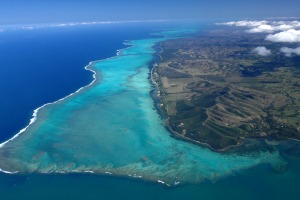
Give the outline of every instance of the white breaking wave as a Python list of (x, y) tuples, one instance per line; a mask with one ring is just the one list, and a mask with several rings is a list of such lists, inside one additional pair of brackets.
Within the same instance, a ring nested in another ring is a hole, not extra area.
[(157, 180), (157, 182), (162, 184), (165, 185), (170, 186), (170, 185), (164, 182), (165, 181)]
[[(22, 129), (16, 134), (11, 138), (0, 144), (0, 149), (4, 147), (6, 144), (20, 136), (21, 134), (27, 130), (30, 125), (34, 123), (37, 119), (37, 117), (38, 111), (48, 105), (54, 104), (72, 96), (77, 93), (86, 88), (94, 84), (97, 79), (96, 74), (97, 74), (96, 71), (88, 67), (90, 66), (94, 63), (96, 63), (103, 60), (108, 60), (113, 58), (119, 56), (121, 50), (124, 50), (130, 47), (130, 46), (134, 46), (134, 45), (127, 42), (122, 44), (127, 45), (128, 45), (128, 47), (120, 49), (116, 51), (116, 56), (114, 56), (107, 58), (99, 60), (89, 62), (89, 64), (84, 67), (84, 69), (92, 72), (93, 74), (93, 80), (87, 85), (80, 88), (76, 91), (56, 101), (49, 103), (47, 103), (39, 107), (33, 111), (32, 118), (31, 118), (29, 123), (26, 127)], [(19, 172), (14, 172), (6, 171), (0, 168), (0, 172), (11, 174), (14, 174)], [(105, 172), (105, 173), (109, 174), (107, 173), (113, 174), (109, 172)], [(60, 172), (63, 173), (65, 172)]]
[[(95, 62), (98, 62), (96, 61), (92, 61), (87, 66), (86, 65), (84, 69), (89, 71), (93, 72), (93, 81), (89, 84), (80, 88), (75, 92), (72, 93), (67, 96), (56, 101), (51, 103), (47, 103), (36, 109), (34, 111), (30, 120), (30, 122), (25, 128), (21, 129), (18, 133), (8, 140), (0, 144), (0, 149), (4, 147), (7, 143), (15, 139), (21, 135), (22, 133), (26, 131), (28, 127), (36, 121), (37, 117), (38, 111), (48, 105), (54, 104), (63, 100), (74, 95), (75, 94), (79, 92), (83, 89), (90, 86), (91, 85), (97, 80), (96, 77), (96, 73), (94, 70), (87, 68)], [(0, 168), (0, 172), (11, 174), (19, 173), (17, 172), (19, 171), (14, 172), (6, 171)]]
[(80, 88), (75, 92), (72, 93), (67, 96), (60, 99), (54, 102), (48, 103), (45, 104), (38, 108), (33, 111), (32, 118), (31, 118), (29, 123), (25, 128), (21, 129), (18, 133), (8, 140), (0, 144), (0, 148), (3, 148), (4, 145), (11, 141), (15, 139), (21, 134), (27, 130), (29, 126), (35, 122), (37, 118), (38, 111), (48, 105), (54, 104), (63, 100), (74, 95), (75, 94), (79, 92), (83, 89), (90, 86), (91, 85), (96, 81), (96, 72), (88, 67), (94, 63), (94, 62), (98, 62), (97, 61), (93, 61), (91, 62), (83, 69), (93, 72), (93, 81), (89, 84)]
[(0, 172), (8, 174), (15, 174), (19, 172), (17, 171), (13, 172), (7, 171), (0, 169)]

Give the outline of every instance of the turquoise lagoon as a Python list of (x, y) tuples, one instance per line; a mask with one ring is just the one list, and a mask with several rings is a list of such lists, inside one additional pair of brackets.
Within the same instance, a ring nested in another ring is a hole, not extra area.
[(89, 85), (79, 90), (75, 93), (54, 103), (48, 104), (36, 110), (31, 124), (12, 139), (1, 145), (0, 154), (0, 168), (6, 172), (25, 174), (36, 173), (86, 173), (105, 174), (113, 176), (140, 178), (147, 181), (152, 181), (170, 185), (176, 185), (180, 183), (199, 183), (205, 180), (214, 182), (223, 177), (230, 176), (250, 168), (268, 165), (278, 168), (287, 164), (276, 149), (270, 150), (266, 149), (248, 153), (219, 153), (200, 146), (176, 139), (170, 135), (156, 109), (150, 92), (154, 87), (149, 78), (150, 69), (156, 58), (156, 47), (159, 42), (175, 38), (189, 33), (189, 31), (183, 30), (159, 33), (152, 38), (127, 42), (128, 47), (119, 51), (117, 56), (103, 60), (91, 62), (86, 68), (94, 72), (94, 81)]

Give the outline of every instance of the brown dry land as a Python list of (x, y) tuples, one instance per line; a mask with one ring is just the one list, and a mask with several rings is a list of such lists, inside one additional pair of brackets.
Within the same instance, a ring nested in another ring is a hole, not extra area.
[[(264, 41), (261, 35), (248, 35), (245, 40), (245, 33), (241, 31), (233, 31), (229, 29), (225, 31), (221, 30), (212, 31), (204, 35), (189, 38), (172, 40), (161, 43), (161, 47), (163, 51), (160, 55), (162, 59), (158, 66), (153, 69), (152, 76), (159, 88), (158, 95), (161, 101), (161, 106), (168, 118), (169, 127), (180, 136), (194, 141), (207, 144), (216, 150), (223, 150), (229, 147), (241, 144), (247, 138), (269, 138), (278, 140), (289, 138), (300, 140), (300, 57), (287, 57), (275, 51), (279, 46)], [(250, 52), (255, 47), (264, 45), (272, 49), (273, 55), (265, 57), (256, 55)]]

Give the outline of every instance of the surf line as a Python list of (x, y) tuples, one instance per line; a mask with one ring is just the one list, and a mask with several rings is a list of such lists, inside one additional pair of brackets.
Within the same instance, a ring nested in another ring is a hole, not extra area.
[[(33, 111), (32, 118), (31, 118), (29, 123), (26, 127), (22, 129), (16, 134), (11, 138), (0, 144), (0, 149), (4, 147), (8, 142), (12, 141), (18, 137), (29, 128), (29, 126), (33, 124), (37, 119), (37, 115), (39, 110), (49, 105), (51, 105), (57, 103), (66, 99), (76, 94), (86, 88), (92, 85), (97, 81), (97, 76), (96, 78), (97, 73), (96, 71), (90, 68), (91, 67), (95, 64), (99, 62), (112, 59), (116, 57), (121, 56), (121, 52), (131, 47), (135, 46), (134, 44), (134, 40), (126, 40), (122, 43), (128, 47), (116, 50), (116, 55), (111, 57), (98, 60), (89, 62), (89, 64), (84, 67), (85, 70), (90, 71), (93, 73), (92, 78), (93, 76), (93, 80), (87, 85), (80, 88), (74, 92), (64, 97), (53, 102), (47, 103), (37, 108)], [(4, 172), (4, 171), (0, 169), (0, 172)]]
[[(59, 102), (74, 95), (84, 89), (94, 84), (95, 81), (97, 80), (96, 75), (96, 71), (92, 69), (91, 69), (88, 67), (99, 61), (92, 61), (88, 64), (88, 65), (84, 67), (85, 70), (90, 71), (93, 73), (93, 78), (92, 82), (87, 85), (80, 88), (76, 91), (68, 95), (67, 96), (53, 102), (47, 103), (39, 107), (33, 111), (32, 118), (31, 118), (29, 123), (26, 127), (22, 129), (15, 135), (11, 138), (4, 142), (0, 144), (0, 149), (4, 147), (7, 143), (15, 139), (28, 129), (29, 126), (34, 123), (37, 119), (37, 115), (39, 110), (49, 105), (51, 105)], [(102, 60), (98, 60), (100, 61)]]
[[(135, 40), (125, 40), (123, 43), (126, 47), (116, 50), (116, 52), (115, 56), (110, 57), (94, 61), (89, 62), (89, 64), (84, 67), (85, 70), (90, 71), (93, 73), (92, 78), (93, 76), (93, 80), (87, 85), (80, 88), (74, 92), (64, 97), (53, 102), (47, 103), (37, 108), (33, 111), (32, 118), (31, 118), (29, 123), (26, 127), (22, 129), (16, 134), (11, 138), (0, 144), (0, 149), (2, 148), (8, 143), (16, 139), (17, 138), (31, 126), (37, 119), (37, 117), (39, 110), (49, 105), (51, 105), (57, 103), (66, 99), (78, 93), (84, 89), (93, 85), (97, 80), (97, 71), (91, 68), (99, 62), (116, 58), (116, 57), (123, 56), (122, 53), (125, 50), (132, 47), (136, 46), (135, 44)], [(0, 168), (0, 172), (9, 174), (13, 174), (18, 173), (18, 171), (12, 172), (4, 170)]]

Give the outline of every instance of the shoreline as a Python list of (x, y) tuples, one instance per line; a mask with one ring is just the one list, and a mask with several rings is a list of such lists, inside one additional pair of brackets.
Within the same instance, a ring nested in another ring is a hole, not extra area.
[[(162, 94), (162, 90), (159, 83), (158, 82), (154, 80), (154, 74), (158, 75), (157, 76), (156, 79), (160, 79), (160, 76), (157, 70), (159, 68), (159, 64), (155, 63), (152, 67), (150, 73), (150, 79), (155, 86), (156, 88), (156, 93), (154, 90), (154, 94), (152, 96), (154, 103), (159, 115), (161, 116), (162, 120), (164, 120), (165, 124), (165, 128), (167, 129), (171, 136), (172, 136), (177, 139), (195, 144), (205, 148), (208, 148), (213, 151), (221, 153), (221, 152), (225, 152), (231, 149), (242, 146), (243, 145), (245, 141), (242, 141), (242, 142), (235, 145), (231, 145), (227, 147), (220, 149), (216, 149), (214, 148), (208, 143), (197, 141), (181, 135), (181, 134), (173, 130), (169, 123), (168, 116), (164, 110), (161, 106), (157, 105), (156, 101), (157, 101), (161, 104), (162, 100), (160, 95)], [(161, 41), (157, 47), (161, 50), (155, 54), (160, 58), (160, 61), (164, 60), (162, 59), (161, 53), (163, 52), (163, 48), (161, 46)]]
[[(236, 149), (244, 145), (250, 140), (255, 139), (274, 140), (280, 143), (282, 141), (293, 141), (300, 142), (300, 140), (299, 139), (287, 137), (282, 139), (275, 139), (271, 136), (261, 137), (249, 137), (245, 138), (234, 145), (230, 145), (224, 148), (218, 149), (217, 149), (213, 147), (208, 143), (199, 141), (186, 137), (179, 133), (173, 130), (171, 126), (170, 126), (168, 114), (166, 112), (162, 103), (162, 97), (161, 97), (163, 89), (160, 87), (162, 87), (160, 83), (161, 77), (159, 73), (158, 74), (159, 63), (164, 59), (161, 55), (162, 52), (164, 52), (160, 42), (157, 48), (160, 48), (160, 51), (157, 52), (157, 56), (159, 57), (160, 61), (153, 66), (150, 73), (151, 77), (150, 79), (155, 86), (157, 90), (153, 92), (152, 97), (154, 101), (155, 106), (158, 112), (158, 113), (164, 121), (164, 125), (166, 129), (170, 132), (170, 135), (177, 139), (192, 143), (211, 150), (215, 152), (220, 152), (218, 153), (226, 152)], [(155, 79), (154, 77), (155, 74)]]

